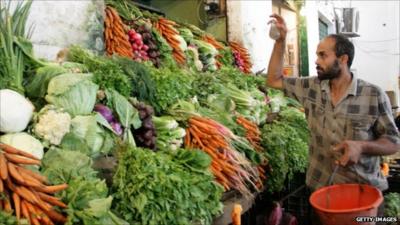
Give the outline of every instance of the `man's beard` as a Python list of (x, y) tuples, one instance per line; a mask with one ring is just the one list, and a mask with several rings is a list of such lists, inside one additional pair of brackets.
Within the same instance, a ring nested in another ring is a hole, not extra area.
[(336, 59), (333, 64), (325, 69), (320, 68), (322, 67), (317, 66), (317, 72), (319, 80), (325, 80), (329, 79), (330, 80), (338, 77), (341, 72), (341, 69), (340, 69), (338, 60)]

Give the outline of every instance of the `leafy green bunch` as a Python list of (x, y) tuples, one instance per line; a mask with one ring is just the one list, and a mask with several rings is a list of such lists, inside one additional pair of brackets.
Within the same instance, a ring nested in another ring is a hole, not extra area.
[(113, 189), (114, 195), (118, 204), (115, 204), (115, 209), (122, 214), (123, 218), (131, 224), (152, 225), (167, 225), (174, 224), (178, 225), (195, 224), (211, 224), (213, 217), (221, 212), (222, 207), (220, 200), (223, 190), (221, 186), (215, 183), (212, 175), (207, 169), (211, 162), (211, 160), (205, 153), (194, 150), (186, 150), (180, 149), (174, 153), (170, 151), (165, 152), (161, 151), (156, 153), (146, 149), (124, 146), (120, 151), (119, 162), (117, 170), (113, 180)]

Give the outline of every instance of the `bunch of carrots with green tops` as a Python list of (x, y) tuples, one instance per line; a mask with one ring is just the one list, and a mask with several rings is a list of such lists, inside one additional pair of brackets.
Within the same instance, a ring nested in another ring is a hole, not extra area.
[(257, 184), (259, 181), (259, 176), (258, 169), (249, 162), (246, 157), (237, 151), (232, 147), (231, 142), (236, 136), (227, 128), (212, 119), (198, 116), (193, 116), (188, 121), (188, 128), (186, 129), (185, 144), (185, 148), (197, 148), (207, 153), (212, 159), (211, 168), (210, 168), (215, 177), (217, 182), (221, 184), (225, 189), (227, 191), (231, 189), (236, 189), (245, 196), (251, 195), (252, 190), (258, 190)]
[(67, 208), (67, 205), (57, 198), (53, 196), (54, 193), (66, 189), (69, 185), (63, 184), (51, 186), (46, 185), (47, 181), (46, 177), (38, 173), (24, 167), (24, 165), (40, 165), (41, 162), (35, 156), (2, 143), (0, 143), (0, 209), (10, 213), (14, 212), (18, 221), (24, 218), (28, 220), (33, 225), (39, 225), (41, 224), (48, 225), (59, 223), (65, 224), (67, 218), (54, 207)]

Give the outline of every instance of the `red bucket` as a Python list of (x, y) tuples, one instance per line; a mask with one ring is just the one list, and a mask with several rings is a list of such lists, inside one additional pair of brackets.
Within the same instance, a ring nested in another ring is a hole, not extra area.
[(369, 222), (363, 222), (363, 223), (356, 221), (356, 217), (367, 216), (377, 216), (378, 207), (382, 203), (383, 199), (381, 191), (373, 186), (360, 184), (339, 184), (325, 187), (313, 192), (310, 197), (310, 202), (324, 225), (363, 225), (376, 224)]

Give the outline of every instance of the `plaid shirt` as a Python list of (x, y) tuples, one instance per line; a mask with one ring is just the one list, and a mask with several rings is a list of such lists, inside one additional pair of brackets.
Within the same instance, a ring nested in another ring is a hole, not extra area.
[[(394, 143), (400, 143), (399, 133), (395, 125), (389, 100), (386, 94), (378, 87), (360, 79), (353, 77), (351, 84), (342, 100), (334, 107), (331, 102), (329, 80), (320, 81), (317, 77), (308, 77), (306, 78), (284, 78), (283, 83), (283, 88), (286, 95), (297, 100), (303, 105), (308, 123), (311, 133), (309, 157), (309, 167), (307, 171), (306, 182), (307, 186), (314, 190), (327, 185), (328, 180), (334, 169), (334, 161), (339, 158), (339, 154), (333, 152), (332, 147), (345, 140), (359, 140), (368, 141), (375, 140), (380, 137), (385, 137)], [(346, 167), (339, 167), (336, 174), (333, 179), (333, 184), (344, 183), (366, 183), (374, 186), (382, 190), (388, 189), (388, 185), (380, 170), (380, 156), (362, 155), (358, 163), (352, 166)]]

